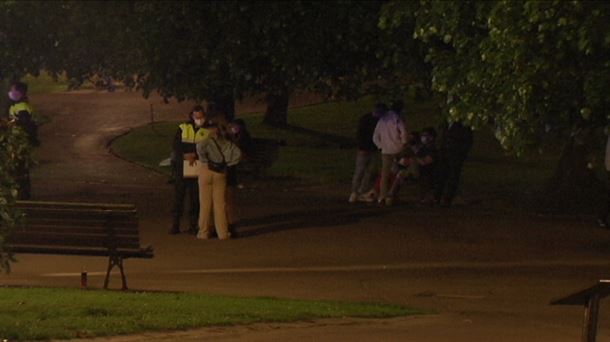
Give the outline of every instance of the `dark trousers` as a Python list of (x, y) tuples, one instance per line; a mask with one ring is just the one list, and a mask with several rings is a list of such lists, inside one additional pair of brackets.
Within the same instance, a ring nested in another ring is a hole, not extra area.
[(451, 204), (456, 194), (460, 179), (465, 156), (459, 155), (450, 155), (440, 159), (437, 169), (437, 172), (434, 196), (437, 202), (442, 201), (447, 204)]
[(15, 178), (19, 188), (18, 191), (18, 200), (27, 200), (31, 199), (31, 185), (29, 168), (26, 167), (24, 163), (20, 163), (17, 167)]
[[(182, 217), (185, 207), (185, 198), (188, 197), (189, 209), (188, 213), (190, 229), (197, 229), (199, 214), (199, 190), (197, 178), (183, 178), (179, 176), (176, 176), (174, 184), (175, 186), (175, 200), (173, 214), (173, 229), (179, 230), (181, 217)], [(182, 175), (181, 169), (177, 175)]]

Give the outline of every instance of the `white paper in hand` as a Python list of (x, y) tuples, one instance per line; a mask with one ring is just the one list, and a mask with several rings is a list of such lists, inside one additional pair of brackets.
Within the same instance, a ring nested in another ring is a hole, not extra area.
[(196, 159), (192, 165), (191, 164), (188, 160), (184, 160), (183, 165), (183, 177), (186, 178), (197, 178), (199, 175), (200, 169), (202, 164), (197, 160)]

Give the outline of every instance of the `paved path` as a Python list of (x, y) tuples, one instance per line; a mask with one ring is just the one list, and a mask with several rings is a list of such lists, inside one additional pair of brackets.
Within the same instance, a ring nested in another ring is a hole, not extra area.
[[(148, 122), (151, 101), (159, 120), (179, 119), (188, 111), (190, 104), (163, 105), (159, 98), (146, 101), (131, 93), (92, 93), (88, 94), (57, 94), (34, 97), (32, 102), (52, 116), (52, 122), (41, 129), (43, 145), (39, 152), (40, 165), (33, 173), (34, 196), (41, 199), (135, 202), (141, 214), (142, 240), (155, 247), (155, 258), (151, 260), (128, 260), (126, 266), (130, 287), (134, 289), (205, 292), (250, 296), (270, 296), (294, 298), (371, 301), (405, 304), (438, 313), (434, 315), (388, 320), (338, 320), (281, 325), (265, 324), (246, 327), (212, 328), (176, 333), (163, 333), (130, 337), (124, 340), (191, 341), (205, 339), (263, 341), (310, 340), (344, 341), (403, 340), (436, 341), (575, 341), (580, 335), (581, 308), (548, 306), (551, 299), (608, 276), (610, 243), (608, 233), (575, 219), (532, 218), (473, 207), (454, 208), (449, 211), (417, 208), (407, 205), (389, 209), (344, 204), (344, 193), (333, 185), (322, 189), (291, 186), (284, 183), (258, 185), (240, 192), (239, 199), (246, 225), (243, 231), (247, 237), (230, 241), (198, 241), (189, 235), (168, 236), (171, 189), (163, 176), (113, 157), (105, 148), (109, 140), (128, 129)], [(20, 255), (11, 274), (1, 276), (4, 284), (78, 287), (80, 271), (84, 268), (90, 273), (90, 285), (101, 287), (106, 260), (102, 258)], [(603, 308), (601, 336), (610, 339), (610, 331), (604, 328), (607, 309)], [(119, 279), (113, 278), (111, 286), (119, 287)]]

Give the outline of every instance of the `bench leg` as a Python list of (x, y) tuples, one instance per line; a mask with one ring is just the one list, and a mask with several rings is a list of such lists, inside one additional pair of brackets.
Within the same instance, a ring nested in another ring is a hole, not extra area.
[(595, 342), (598, 326), (598, 322), (599, 306), (600, 296), (597, 294), (593, 294), (588, 300), (585, 307), (583, 328), (582, 341), (585, 342)]
[(128, 290), (126, 278), (124, 271), (123, 264), (123, 258), (119, 256), (118, 265), (121, 274), (122, 286), (122, 290)]
[(110, 256), (109, 259), (107, 271), (104, 283), (104, 289), (107, 289), (109, 284), (109, 280), (112, 268), (113, 269), (115, 265), (119, 268), (121, 276), (122, 284), (122, 290), (128, 290), (126, 278), (124, 271), (123, 264), (123, 258), (120, 256)]
[(103, 288), (106, 289), (108, 288), (110, 275), (111, 271), (115, 264), (111, 255), (109, 258), (107, 270)]

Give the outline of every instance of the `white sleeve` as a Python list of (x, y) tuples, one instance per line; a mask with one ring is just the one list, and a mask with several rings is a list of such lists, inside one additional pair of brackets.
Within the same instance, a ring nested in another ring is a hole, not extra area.
[(376, 125), (372, 139), (374, 144), (380, 149), (381, 149), (381, 126), (380, 128), (381, 121), (378, 121), (377, 125)]
[(397, 121), (397, 125), (400, 135), (400, 139), (403, 144), (406, 144), (408, 140), (408, 135), (405, 122), (401, 119), (398, 119)]
[(206, 163), (208, 162), (206, 150), (207, 144), (208, 146), (209, 139), (205, 139), (197, 144), (196, 147), (198, 158), (199, 159), (201, 163)]

